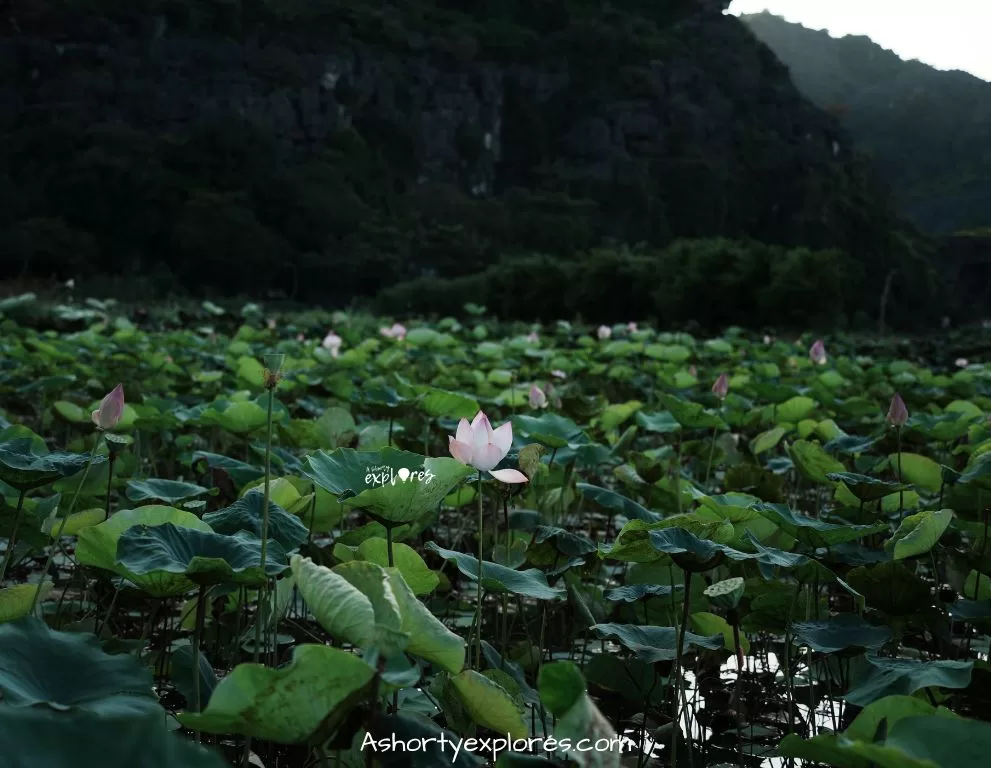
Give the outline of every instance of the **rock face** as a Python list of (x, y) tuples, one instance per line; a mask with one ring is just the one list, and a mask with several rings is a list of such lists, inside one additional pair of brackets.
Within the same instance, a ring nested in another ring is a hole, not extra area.
[[(625, 12), (579, 13), (559, 1), (565, 25), (547, 36), (546, 56), (500, 50), (480, 34), (404, 32), (402, 41), (379, 39), (352, 24), (327, 37), (309, 33), (304, 22), (239, 27), (241, 35), (224, 37), (154, 16), (124, 23), (42, 9), (0, 40), (0, 130), (15, 137), (6, 150), (0, 186), (31, 193), (4, 216), (23, 270), (57, 270), (37, 221), (60, 222), (59, 237), (75, 242), (101, 266), (124, 256), (141, 270), (162, 260), (182, 277), (190, 265), (174, 254), (205, 249), (189, 206), (219, 205), (233, 221), (240, 216), (265, 230), (263, 259), (276, 256), (304, 272), (328, 260), (347, 270), (371, 251), (395, 250), (394, 277), (467, 272), (511, 249), (571, 252), (613, 241), (662, 244), (681, 236), (751, 237), (776, 244), (839, 247), (880, 262), (888, 258), (891, 212), (834, 119), (800, 97), (779, 61), (736, 19), (722, 14), (727, 0), (687, 0), (662, 19)], [(137, 231), (125, 236), (95, 213), (81, 212), (72, 198), (99, 194), (97, 180), (79, 179), (95, 160), (124, 172), (119, 140), (101, 142), (100, 133), (125, 132), (133, 142), (126, 163), (147, 152), (148, 169), (125, 172), (141, 191), (127, 196), (141, 209), (120, 217), (154, 217), (152, 244)], [(290, 206), (307, 212), (299, 233), (265, 203), (266, 174), (304, 186), (306, 199)], [(208, 126), (250, 126), (250, 138), (235, 140), (227, 128), (205, 146), (195, 138)], [(205, 172), (197, 150), (225, 168), (223, 178)], [(352, 210), (325, 231), (326, 207)], [(39, 148), (40, 136), (54, 132), (64, 144)], [(375, 291), (383, 282), (372, 279), (350, 290)]]

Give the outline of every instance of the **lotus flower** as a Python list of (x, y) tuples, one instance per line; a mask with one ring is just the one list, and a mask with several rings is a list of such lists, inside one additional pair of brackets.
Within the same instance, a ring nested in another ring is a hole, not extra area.
[(563, 370), (557, 369), (551, 370), (551, 375), (554, 377), (562, 380), (567, 378), (567, 374)]
[(332, 331), (329, 331), (325, 338), (323, 339), (322, 346), (330, 351), (332, 357), (338, 357), (343, 341), (341, 338)]
[(400, 341), (405, 338), (407, 331), (406, 327), (397, 322), (390, 327), (382, 327), (380, 330), (380, 334), (386, 337), (395, 339)]
[(969, 366), (969, 360), (965, 358), (959, 358), (955, 360), (955, 365), (959, 368), (965, 368)]
[(531, 407), (535, 409), (546, 408), (548, 404), (548, 400), (546, 394), (541, 388), (534, 384), (529, 391), (529, 403)]
[(535, 330), (526, 336), (526, 340), (530, 343), (538, 343), (540, 338), (538, 333)]
[(528, 482), (528, 478), (522, 473), (513, 469), (493, 470), (508, 453), (512, 443), (512, 427), (510, 421), (494, 430), (484, 412), (479, 411), (470, 424), (464, 417), (459, 423), (455, 437), (449, 437), (449, 449), (452, 456), (462, 463), (473, 467), (481, 472), (487, 472), (498, 480), (507, 483), (521, 483)]
[(118, 384), (113, 390), (104, 397), (97, 409), (92, 412), (91, 418), (98, 429), (106, 431), (114, 428), (119, 422), (123, 414), (125, 403), (124, 391), (122, 384)]
[(627, 329), (629, 333), (634, 333), (638, 331), (638, 327), (636, 322), (629, 322), (627, 325)]
[(611, 337), (612, 331), (610, 327), (603, 325), (597, 329), (597, 335), (600, 340), (606, 340)]
[(277, 326), (277, 322), (274, 318), (270, 318), (267, 322), (267, 326), (269, 330), (275, 330)]
[(720, 400), (724, 400), (728, 394), (729, 388), (729, 381), (726, 374), (722, 373), (714, 383), (711, 390), (714, 395)]
[(810, 359), (814, 364), (823, 365), (828, 361), (824, 344), (821, 340), (816, 340), (809, 350), (809, 355)]
[(698, 375), (697, 368), (695, 365), (690, 365), (692, 366), (689, 366), (688, 372), (692, 377), (697, 379)]
[(900, 428), (907, 422), (909, 415), (905, 404), (899, 393), (896, 392), (891, 399), (888, 412), (886, 418), (889, 423), (894, 426)]

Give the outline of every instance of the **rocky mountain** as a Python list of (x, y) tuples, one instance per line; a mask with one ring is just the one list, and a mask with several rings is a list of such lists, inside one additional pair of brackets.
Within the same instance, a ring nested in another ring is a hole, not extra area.
[[(786, 67), (735, 18), (722, 13), (729, 0), (482, 0), (469, 6), (449, 0), (241, 0), (216, 4), (185, 0), (13, 0), (0, 44), (0, 166), (2, 277), (108, 275), (115, 280), (145, 281), (147, 289), (272, 294), (340, 302), (413, 279), (454, 279), (490, 268), (509, 255), (539, 253), (580, 266), (582, 254), (601, 248), (662, 248), (680, 238), (752, 240), (786, 248), (836, 249), (863, 265), (868, 286), (879, 282), (907, 253), (896, 214), (838, 120), (806, 100), (792, 84)], [(931, 280), (924, 269), (911, 271), (915, 282)]]
[(948, 233), (991, 226), (991, 84), (965, 72), (937, 70), (918, 61), (905, 61), (865, 37), (832, 38), (826, 31), (811, 30), (768, 13), (740, 17), (787, 66), (798, 89), (818, 105), (836, 115), (855, 140), (858, 147), (870, 155), (894, 191), (901, 209), (924, 230), (933, 233)]

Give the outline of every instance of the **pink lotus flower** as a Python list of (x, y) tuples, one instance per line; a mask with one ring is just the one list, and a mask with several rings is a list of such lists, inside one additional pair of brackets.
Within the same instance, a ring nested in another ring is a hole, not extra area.
[(809, 355), (810, 359), (814, 364), (823, 365), (828, 361), (824, 344), (821, 340), (816, 340), (809, 350)]
[(559, 369), (555, 369), (551, 371), (551, 375), (554, 377), (562, 380), (567, 378), (567, 374), (563, 371)]
[(343, 341), (341, 338), (332, 331), (331, 330), (323, 340), (322, 345), (325, 349), (328, 349), (334, 358), (338, 357)]
[(899, 428), (907, 422), (909, 415), (905, 404), (899, 393), (896, 392), (891, 399), (888, 412), (886, 418), (891, 425)]
[(724, 400), (728, 394), (729, 388), (729, 381), (726, 374), (722, 373), (714, 383), (711, 390), (714, 395), (720, 400)]
[(955, 365), (959, 368), (965, 368), (969, 366), (969, 361), (965, 358), (959, 358), (955, 360)]
[(603, 325), (597, 329), (597, 335), (600, 340), (605, 340), (611, 338), (612, 331), (610, 327)]
[(104, 397), (98, 408), (92, 412), (91, 418), (98, 429), (106, 431), (114, 428), (119, 422), (123, 414), (125, 403), (124, 391), (122, 384), (118, 384), (113, 390)]
[(526, 336), (526, 340), (530, 343), (538, 343), (540, 339), (539, 334), (535, 331)]
[(691, 365), (688, 370), (688, 372), (692, 377), (697, 379), (698, 375), (697, 368), (695, 365)]
[(546, 394), (541, 388), (534, 384), (529, 391), (529, 403), (531, 407), (535, 409), (546, 408), (548, 404), (548, 400)]
[(493, 470), (508, 453), (512, 444), (512, 427), (510, 421), (494, 430), (484, 412), (479, 411), (470, 424), (464, 417), (459, 423), (455, 437), (449, 436), (449, 449), (452, 456), (460, 462), (473, 467), (481, 472), (487, 472), (502, 483), (521, 483), (528, 482), (526, 475), (514, 469)]
[(301, 332), (297, 334), (296, 339), (299, 342), (304, 342), (305, 340), (305, 334)]
[(405, 338), (407, 331), (406, 327), (397, 322), (390, 327), (382, 327), (380, 330), (380, 334), (386, 337), (395, 339), (400, 341)]
[(764, 335), (763, 338), (763, 343), (766, 345), (770, 345), (772, 342), (772, 337), (768, 335)]
[(277, 322), (274, 318), (270, 318), (267, 322), (267, 326), (269, 330), (274, 330), (277, 326)]
[(638, 327), (636, 322), (629, 322), (627, 325), (627, 329), (629, 333), (634, 333), (638, 331)]

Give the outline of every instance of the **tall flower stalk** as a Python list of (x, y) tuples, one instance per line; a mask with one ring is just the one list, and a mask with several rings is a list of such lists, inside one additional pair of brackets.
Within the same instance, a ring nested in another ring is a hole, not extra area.
[(513, 443), (512, 426), (509, 421), (494, 430), (485, 412), (479, 411), (470, 424), (464, 417), (459, 423), (455, 436), (449, 436), (449, 449), (452, 456), (463, 464), (474, 467), (478, 471), (476, 491), (477, 501), (478, 545), (477, 601), (475, 620), (476, 634), (476, 657), (479, 670), (481, 666), (482, 574), (484, 548), (484, 533), (482, 479), (483, 473), (487, 473), (496, 479), (511, 484), (528, 482), (526, 475), (515, 469), (494, 469), (508, 454)]

